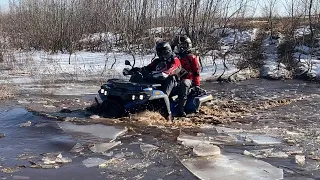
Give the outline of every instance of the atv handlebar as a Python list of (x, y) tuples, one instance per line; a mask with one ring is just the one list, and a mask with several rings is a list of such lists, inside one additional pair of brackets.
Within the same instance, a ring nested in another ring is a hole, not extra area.
[(131, 68), (124, 68), (123, 71), (123, 75), (126, 76), (131, 76), (130, 81), (133, 82), (149, 81), (158, 80), (162, 80), (166, 79), (169, 75), (161, 71), (149, 71), (144, 68), (134, 67), (132, 66), (131, 65), (129, 61), (126, 60), (125, 64), (131, 66)]

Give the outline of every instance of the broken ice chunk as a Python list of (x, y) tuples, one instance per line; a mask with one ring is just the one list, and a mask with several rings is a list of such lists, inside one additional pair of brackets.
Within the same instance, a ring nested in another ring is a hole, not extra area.
[(31, 124), (31, 121), (26, 121), (28, 122), (23, 123), (18, 126), (23, 127), (27, 127), (31, 126), (32, 122)]
[(119, 141), (115, 142), (107, 143), (95, 144), (89, 148), (92, 152), (97, 153), (103, 153), (111, 149), (116, 146), (120, 145), (121, 143), (121, 141)]
[(78, 153), (84, 150), (84, 147), (79, 143), (78, 143), (69, 151), (73, 153)]
[(305, 160), (306, 160), (304, 155), (296, 155), (295, 158), (295, 162), (301, 166), (303, 166), (305, 164)]
[(120, 127), (108, 126), (100, 124), (84, 125), (79, 125), (68, 122), (63, 122), (58, 124), (62, 130), (63, 129), (65, 132), (70, 133), (75, 133), (78, 135), (80, 134), (78, 133), (87, 134), (88, 134), (94, 137), (105, 139), (111, 141), (115, 139), (119, 136), (123, 134), (127, 131), (127, 128), (123, 127)]
[(228, 128), (224, 127), (216, 126), (215, 128), (216, 130), (219, 134), (224, 133), (228, 133), (226, 134), (233, 133), (239, 133), (243, 132), (243, 130), (235, 129)]
[(203, 144), (200, 144), (193, 148), (193, 152), (195, 155), (204, 157), (207, 156), (213, 156), (220, 155), (221, 152), (219, 147), (211, 144), (207, 144), (201, 143)]
[(211, 158), (205, 158), (201, 157), (189, 159), (181, 160), (182, 164), (199, 179), (208, 180), (214, 179), (233, 180), (235, 179), (240, 180), (256, 179), (263, 180), (274, 180), (283, 179), (283, 170), (275, 167), (266, 162), (258, 160), (248, 157), (240, 155), (234, 154), (224, 154), (224, 155), (209, 157)]
[(108, 161), (100, 158), (89, 158), (87, 159), (82, 162), (84, 166), (86, 166), (88, 168), (99, 166), (107, 162)]
[(155, 146), (151, 144), (147, 144), (144, 143), (140, 144), (140, 148), (142, 152), (142, 153), (147, 154), (149, 154), (151, 151), (156, 150), (160, 147)]
[(73, 162), (71, 158), (62, 157), (62, 154), (61, 153), (57, 155), (58, 154), (52, 153), (48, 153), (44, 155), (46, 156), (42, 158), (43, 164), (48, 165), (61, 164), (65, 164)]
[(281, 140), (271, 137), (267, 135), (261, 134), (239, 134), (239, 136), (245, 138), (248, 142), (248, 139), (252, 141), (254, 143), (260, 145), (268, 145), (281, 144)]
[(266, 157), (273, 158), (288, 158), (288, 154), (287, 154), (284, 152), (279, 151), (275, 151), (274, 148), (269, 148), (271, 149), (267, 149), (255, 150), (249, 151), (245, 150), (243, 154), (245, 155), (254, 157), (259, 158), (268, 158)]
[(55, 163), (64, 164), (71, 163), (72, 161), (72, 159), (67, 157), (62, 157), (61, 153), (60, 155), (58, 155), (55, 161), (57, 162)]
[(226, 135), (226, 136), (221, 135), (205, 136), (207, 135), (194, 136), (183, 134), (182, 134), (176, 139), (179, 141), (184, 145), (188, 147), (194, 147), (200, 144), (209, 144), (220, 145), (229, 144), (233, 144), (237, 143), (237, 139), (234, 137)]

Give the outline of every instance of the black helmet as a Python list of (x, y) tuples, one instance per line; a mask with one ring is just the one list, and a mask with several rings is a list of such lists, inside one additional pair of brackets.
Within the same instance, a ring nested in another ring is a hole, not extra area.
[(156, 45), (156, 49), (158, 57), (162, 59), (163, 60), (168, 60), (173, 56), (173, 52), (169, 43), (167, 42), (161, 42)]
[(192, 43), (191, 39), (187, 36), (183, 35), (185, 36), (180, 36), (176, 37), (179, 38), (175, 41), (177, 41), (177, 46), (180, 54), (181, 53), (185, 53), (189, 51), (190, 51), (190, 50), (192, 47)]

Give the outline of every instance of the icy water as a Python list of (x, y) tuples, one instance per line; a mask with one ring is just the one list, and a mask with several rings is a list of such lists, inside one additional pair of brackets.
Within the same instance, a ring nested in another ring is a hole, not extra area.
[[(94, 124), (85, 125), (66, 122), (59, 122), (34, 115), (21, 107), (16, 107), (11, 103), (6, 103), (1, 105), (0, 110), (0, 132), (6, 135), (0, 139), (0, 170), (5, 171), (0, 173), (0, 179), (87, 179), (142, 179), (154, 179), (154, 177), (169, 179), (179, 179), (183, 177), (187, 179), (195, 179), (195, 177), (179, 163), (173, 152), (168, 152), (164, 150), (155, 153), (149, 153), (150, 146), (158, 148), (162, 142), (151, 136), (147, 135), (130, 135), (125, 127), (119, 127)], [(42, 163), (43, 166), (32, 168), (33, 163), (40, 163), (46, 157), (45, 153), (61, 153), (62, 156), (73, 159), (71, 163), (59, 164), (57, 169), (51, 166), (49, 161), (47, 166)], [(107, 151), (111, 146), (107, 142), (113, 142), (117, 136), (126, 134), (127, 137), (120, 137), (121, 143), (114, 143), (116, 147), (104, 154), (96, 153), (100, 151)], [(104, 168), (98, 168), (99, 165), (113, 158), (115, 158), (120, 161), (115, 165), (111, 165)], [(27, 127), (20, 127), (20, 125), (30, 121), (31, 125)], [(95, 144), (95, 149), (91, 146)], [(151, 143), (144, 146), (145, 143)], [(92, 148), (91, 151), (88, 147)]]
[[(10, 173), (0, 172), (0, 179), (120, 179), (124, 178), (131, 179), (198, 179), (181, 162), (181, 156), (188, 154), (188, 150), (183, 148), (183, 153), (176, 140), (178, 134), (174, 136), (167, 130), (144, 129), (132, 131), (130, 127), (120, 126), (115, 127), (97, 124), (78, 124), (70, 122), (58, 122), (52, 119), (37, 116), (12, 102), (3, 102), (0, 106), (0, 132), (6, 135), (0, 139), (0, 169), (17, 171)], [(257, 150), (261, 150), (273, 148), (275, 152), (286, 152), (285, 157), (275, 155), (263, 157), (258, 159), (284, 170), (284, 179), (320, 179), (320, 173), (318, 160), (320, 160), (320, 110), (320, 85), (301, 81), (282, 81), (251, 80), (234, 84), (206, 83), (202, 86), (210, 91), (218, 99), (234, 100), (241, 102), (256, 102), (277, 99), (293, 99), (297, 101), (290, 104), (263, 110), (258, 110), (250, 115), (238, 118), (235, 122), (224, 124), (227, 128), (216, 129), (238, 139), (238, 143), (230, 145), (221, 145), (221, 151), (227, 154), (231, 153), (230, 157), (245, 161), (242, 155), (246, 151), (253, 152)], [(47, 156), (42, 153), (61, 153), (62, 157), (70, 158), (73, 162), (65, 163), (58, 163), (59, 169), (52, 168), (48, 169), (30, 167)], [(295, 154), (304, 155), (307, 160), (302, 165), (296, 164)], [(91, 148), (94, 144), (95, 150), (106, 148), (105, 153), (93, 152)], [(210, 173), (204, 170), (199, 173), (205, 179)], [(19, 127), (24, 123), (30, 121), (32, 125), (25, 127)], [(203, 165), (202, 170), (212, 166), (212, 162), (207, 162), (208, 166)], [(116, 143), (114, 148), (109, 149), (109, 143)], [(194, 159), (185, 161), (187, 165), (191, 162), (191, 167)], [(242, 177), (240, 173), (232, 177)], [(248, 138), (252, 138), (252, 142), (247, 142)], [(215, 174), (210, 177), (221, 177)], [(195, 164), (203, 162), (199, 161), (195, 160)]]
[[(271, 135), (278, 138), (283, 143), (272, 146), (235, 146), (225, 147), (226, 151), (240, 153), (246, 150), (258, 150), (270, 148), (274, 148), (275, 151), (286, 152), (293, 150), (288, 158), (264, 158), (263, 160), (270, 163), (275, 166), (284, 169), (285, 179), (320, 179), (319, 161), (320, 151), (319, 135), (320, 121), (320, 84), (294, 80), (282, 81), (254, 80), (234, 84), (220, 84), (214, 87), (213, 93), (220, 98), (236, 99), (251, 102), (261, 101), (271, 99), (297, 99), (297, 101), (290, 104), (273, 108), (266, 110), (258, 110), (250, 116), (237, 120), (239, 122), (228, 127), (241, 128), (248, 130), (254, 130)], [(301, 150), (306, 157), (306, 161), (304, 165), (298, 165), (295, 161), (295, 152), (297, 149)], [(266, 138), (264, 141), (268, 141)]]

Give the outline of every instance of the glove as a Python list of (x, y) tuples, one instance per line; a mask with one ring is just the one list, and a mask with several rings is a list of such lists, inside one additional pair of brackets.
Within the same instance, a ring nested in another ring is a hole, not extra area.
[(124, 76), (126, 76), (130, 74), (130, 70), (128, 68), (124, 68), (122, 73), (123, 73)]
[(167, 73), (161, 72), (156, 72), (158, 73), (154, 73), (153, 76), (154, 79), (164, 80), (165, 79), (169, 76)]
[(197, 94), (201, 94), (202, 90), (200, 87), (201, 86), (194, 86), (194, 92)]

